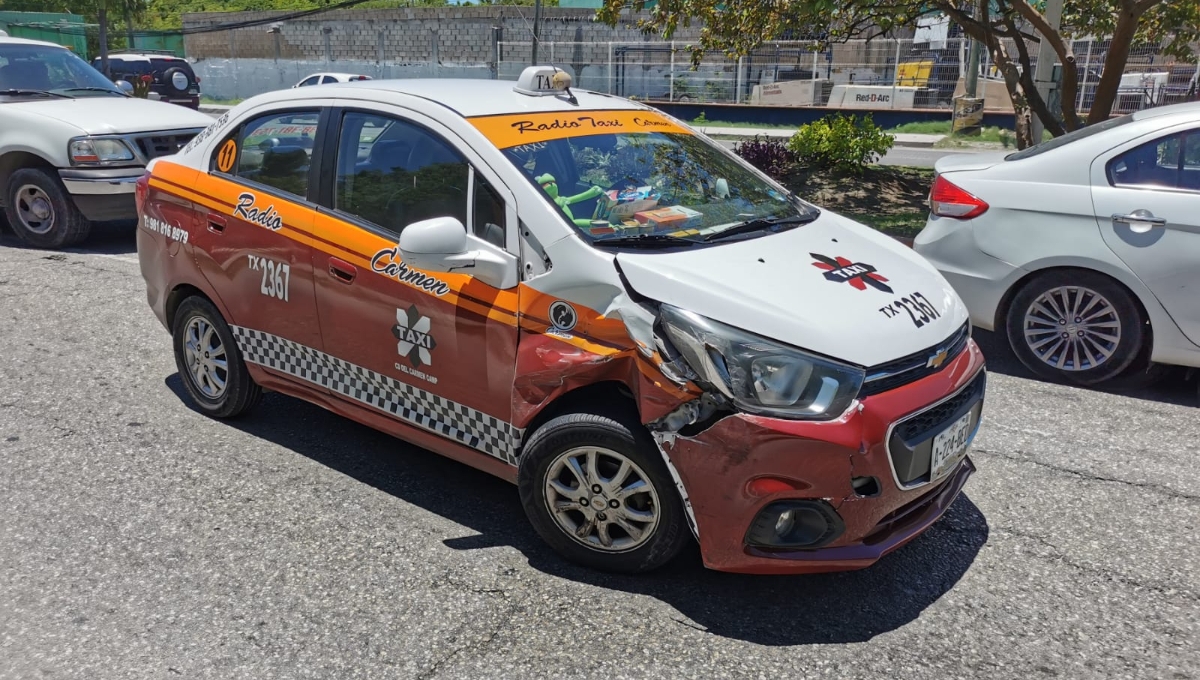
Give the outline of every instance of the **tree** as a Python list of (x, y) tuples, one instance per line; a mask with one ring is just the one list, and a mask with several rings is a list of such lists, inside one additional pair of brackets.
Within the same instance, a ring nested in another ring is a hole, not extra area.
[[(788, 32), (817, 36), (822, 42), (878, 37), (896, 29), (913, 26), (919, 16), (940, 12), (949, 16), (965, 33), (985, 46), (1002, 77), (1015, 109), (1018, 146), (1031, 145), (1032, 115), (1037, 115), (1047, 130), (1057, 136), (1083, 125), (1076, 110), (1079, 81), (1078, 69), (1071, 45), (1074, 37), (1113, 36), (1088, 119), (1092, 123), (1109, 118), (1131, 45), (1140, 41), (1163, 45), (1164, 53), (1183, 58), (1192, 56), (1190, 44), (1200, 36), (1200, 2), (1168, 0), (1066, 0), (1062, 29), (1052, 31), (1043, 13), (1045, 0), (741, 0), (733, 4), (722, 0), (660, 0), (640, 23), (643, 28), (669, 38), (680, 24), (703, 21), (699, 44), (693, 47), (695, 60), (706, 50), (722, 50), (732, 55), (743, 55), (761, 43)], [(1045, 35), (1062, 66), (1061, 97), (1062, 119), (1056, 117), (1034, 86), (1028, 42), (1038, 42)], [(613, 25), (628, 5), (625, 0), (607, 0), (597, 16)], [(632, 9), (640, 11), (649, 3), (644, 0), (633, 0)]]

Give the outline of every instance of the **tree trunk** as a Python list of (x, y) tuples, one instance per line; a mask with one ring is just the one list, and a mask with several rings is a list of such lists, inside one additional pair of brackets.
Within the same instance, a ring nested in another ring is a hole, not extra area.
[(1032, 112), (1019, 71), (1011, 59), (1002, 41), (994, 36), (989, 36), (988, 46), (994, 63), (1002, 74), (1014, 108), (1016, 141), (1019, 149), (1023, 149), (1033, 145)]
[(131, 51), (135, 49), (134, 40), (134, 27), (131, 9), (128, 2), (125, 2), (123, 7), (124, 11), (124, 18), (126, 26), (127, 36), (127, 50)]
[(1124, 69), (1137, 28), (1140, 15), (1126, 8), (1120, 8), (1118, 20), (1105, 60), (1101, 77), (1096, 89), (1094, 98), (1088, 117), (1088, 124), (1094, 124), (1106, 120), (1111, 114)]
[(107, 9), (103, 3), (98, 7), (99, 41), (99, 47), (101, 63), (101, 71), (107, 78), (111, 78), (108, 56), (108, 32)]

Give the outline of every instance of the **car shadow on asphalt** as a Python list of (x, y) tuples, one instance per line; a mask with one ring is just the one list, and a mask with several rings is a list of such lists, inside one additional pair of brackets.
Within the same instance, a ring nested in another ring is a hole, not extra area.
[[(136, 235), (137, 223), (129, 220), (117, 222), (94, 223), (87, 239), (77, 246), (65, 250), (64, 252), (86, 254), (123, 255), (137, 253)], [(7, 223), (0, 217), (0, 247), (37, 249), (27, 245), (18, 238)]]
[(1172, 366), (1160, 366), (1156, 369), (1161, 376), (1148, 385), (1138, 376), (1131, 377), (1125, 376), (1095, 387), (1082, 386), (1069, 383), (1054, 383), (1035, 375), (1024, 366), (1016, 356), (1003, 333), (974, 329), (972, 334), (984, 355), (989, 372), (996, 373), (1054, 384), (1059, 384), (1074, 388), (1182, 406), (1200, 406), (1196, 383), (1189, 379), (1187, 368)]
[[(961, 580), (990, 536), (986, 518), (965, 493), (957, 500), (942, 519), (916, 540), (866, 569), (853, 572), (799, 576), (756, 576), (718, 573), (703, 568), (695, 543), (668, 566), (651, 574), (634, 576), (601, 573), (565, 562), (540, 539), (527, 521), (514, 486), (477, 470), (349, 420), (311, 404), (271, 392), (253, 413), (227, 423), (250, 435), (277, 444), (369, 486), (468, 528), (474, 535), (444, 538), (443, 544), (454, 550), (472, 551), (507, 546), (522, 552), (532, 567), (549, 575), (597, 587), (655, 598), (680, 612), (671, 618), (679, 625), (725, 637), (774, 646), (860, 642), (910, 623)], [(179, 374), (168, 376), (166, 386), (189, 406)]]

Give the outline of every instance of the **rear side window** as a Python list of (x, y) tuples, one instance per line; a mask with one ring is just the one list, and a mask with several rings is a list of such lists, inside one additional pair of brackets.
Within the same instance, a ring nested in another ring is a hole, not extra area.
[(1110, 184), (1119, 186), (1200, 190), (1200, 130), (1170, 135), (1147, 143), (1125, 152), (1108, 163), (1107, 173)]
[(268, 114), (251, 120), (244, 125), (238, 134), (218, 145), (211, 162), (213, 171), (234, 176), (268, 186), (304, 199), (307, 197), (309, 168), (317, 132), (319, 110)]

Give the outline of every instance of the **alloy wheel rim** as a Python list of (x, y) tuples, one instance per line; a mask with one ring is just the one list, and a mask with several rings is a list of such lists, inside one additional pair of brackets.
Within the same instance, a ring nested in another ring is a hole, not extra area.
[(629, 552), (645, 544), (653, 535), (660, 521), (661, 507), (655, 487), (643, 469), (626, 456), (610, 449), (599, 447), (578, 447), (560, 454), (548, 467), (544, 482), (544, 496), (547, 508), (561, 530), (577, 542), (597, 551), (613, 553)]
[(184, 348), (186, 367), (191, 382), (205, 397), (215, 400), (220, 399), (226, 391), (228, 382), (228, 362), (226, 351), (214, 326), (202, 317), (194, 317), (188, 323), (185, 329), (185, 343)]
[(1060, 371), (1075, 372), (1093, 369), (1109, 361), (1119, 346), (1122, 338), (1122, 326), (1118, 312), (1110, 301), (1099, 293), (1088, 288), (1076, 286), (1061, 286), (1044, 292), (1033, 301), (1025, 312), (1023, 329), (1026, 346), (1044, 363)]
[(42, 188), (32, 184), (27, 184), (22, 186), (17, 190), (15, 203), (17, 215), (23, 226), (28, 230), (39, 235), (48, 233), (53, 227), (55, 220), (55, 213), (53, 203), (48, 195)]

